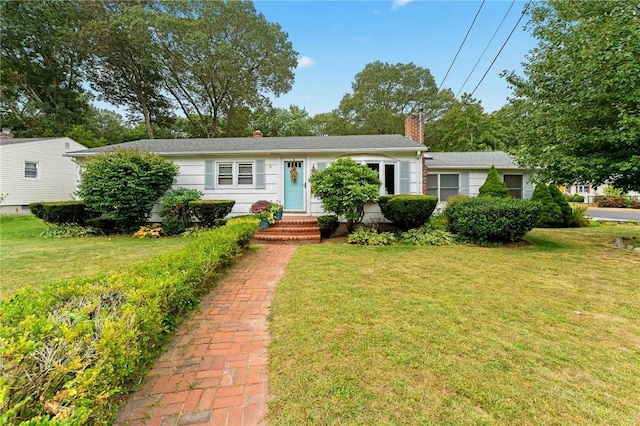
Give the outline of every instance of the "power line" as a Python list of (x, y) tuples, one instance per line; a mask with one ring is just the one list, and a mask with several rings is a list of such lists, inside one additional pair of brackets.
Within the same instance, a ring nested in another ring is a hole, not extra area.
[(438, 89), (439, 92), (446, 79), (458, 56), (476, 20), (485, 2), (485, 0), (483, 0), (465, 36), (459, 48), (443, 79)]
[(494, 39), (501, 27), (509, 13), (515, 3), (515, 0), (512, 0), (512, 2), (492, 36), (478, 59), (466, 78), (460, 89), (455, 95), (456, 99), (460, 93), (463, 89), (476, 68)]
[(474, 89), (471, 93), (471, 97), (472, 96), (485, 78), (497, 59), (500, 54), (512, 35), (526, 13), (529, 5), (531, 2), (530, 0), (525, 6), (522, 11), (521, 15), (503, 44), (486, 71)]

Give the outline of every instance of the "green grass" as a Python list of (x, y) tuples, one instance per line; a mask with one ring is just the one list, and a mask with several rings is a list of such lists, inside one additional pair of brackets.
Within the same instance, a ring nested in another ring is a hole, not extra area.
[(269, 424), (280, 425), (545, 425), (549, 424), (594, 425), (639, 425), (640, 421), (640, 253), (612, 247), (617, 236), (640, 237), (640, 226), (604, 226), (591, 228), (559, 230), (535, 230), (526, 238), (531, 244), (492, 248), (470, 246), (438, 247), (367, 247), (332, 244), (299, 247), (276, 291), (271, 313), (270, 386)]
[(50, 282), (103, 272), (114, 272), (140, 262), (157, 254), (183, 246), (189, 240), (184, 238), (138, 239), (126, 236), (78, 238), (44, 238), (40, 234), (47, 229), (47, 224), (34, 216), (0, 216), (0, 298), (8, 297), (23, 288), (39, 288)]

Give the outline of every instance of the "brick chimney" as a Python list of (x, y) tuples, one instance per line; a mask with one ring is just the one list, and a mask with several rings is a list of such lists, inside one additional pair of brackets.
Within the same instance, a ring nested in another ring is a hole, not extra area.
[(423, 143), (421, 120), (420, 113), (412, 113), (405, 119), (405, 136), (418, 143)]
[(2, 128), (0, 134), (0, 139), (9, 139), (13, 138), (13, 134), (11, 133), (11, 129), (7, 128)]
[(261, 138), (263, 137), (263, 133), (259, 130), (255, 130), (253, 133), (253, 137), (256, 138)]

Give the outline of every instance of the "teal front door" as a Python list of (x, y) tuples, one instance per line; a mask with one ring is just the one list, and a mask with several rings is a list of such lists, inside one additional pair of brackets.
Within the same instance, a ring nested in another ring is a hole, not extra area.
[(304, 162), (299, 160), (295, 160), (291, 161), (284, 161), (284, 211), (305, 211), (304, 200), (305, 179), (304, 166)]

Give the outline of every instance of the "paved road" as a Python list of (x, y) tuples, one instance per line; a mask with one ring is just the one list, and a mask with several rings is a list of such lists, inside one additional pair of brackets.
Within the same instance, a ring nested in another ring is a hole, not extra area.
[(627, 209), (609, 208), (605, 208), (589, 207), (586, 212), (595, 220), (627, 221), (636, 221), (640, 222), (640, 209)]

